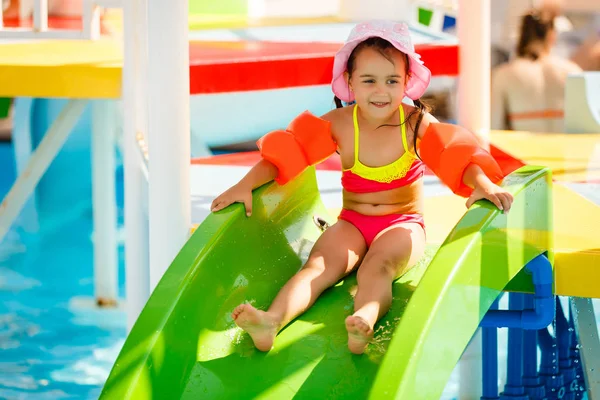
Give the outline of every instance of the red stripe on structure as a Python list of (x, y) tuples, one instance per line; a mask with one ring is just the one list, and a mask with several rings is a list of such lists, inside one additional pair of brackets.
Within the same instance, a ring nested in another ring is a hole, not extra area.
[[(190, 93), (194, 94), (276, 89), (281, 88), (330, 84), (332, 79), (333, 57), (342, 44), (335, 43), (296, 43), (264, 42), (190, 42)], [(417, 46), (417, 50), (421, 55), (422, 59), (434, 76), (439, 75), (457, 76), (458, 72), (458, 47), (454, 45), (443, 45), (427, 44)]]

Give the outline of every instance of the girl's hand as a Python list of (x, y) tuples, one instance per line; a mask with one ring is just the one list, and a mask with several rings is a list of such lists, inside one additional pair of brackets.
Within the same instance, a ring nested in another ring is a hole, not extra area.
[(476, 185), (471, 195), (468, 199), (466, 203), (467, 208), (469, 208), (477, 201), (481, 199), (486, 199), (490, 201), (500, 209), (507, 213), (509, 212), (513, 201), (513, 196), (509, 192), (488, 180), (488, 183)]
[(248, 187), (238, 184), (236, 184), (226, 191), (220, 195), (212, 202), (211, 207), (211, 212), (216, 212), (221, 210), (234, 203), (238, 202), (243, 203), (246, 211), (246, 215), (249, 217), (252, 212), (252, 190)]

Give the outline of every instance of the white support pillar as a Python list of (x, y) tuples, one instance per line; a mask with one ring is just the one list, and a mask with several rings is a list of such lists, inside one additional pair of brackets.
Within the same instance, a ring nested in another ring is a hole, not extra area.
[(458, 113), (458, 123), (477, 134), (485, 141), (489, 141), (490, 119), (490, 33), (491, 27), (490, 0), (460, 0), (458, 9), (457, 28), (459, 47)]
[(92, 130), (92, 189), (94, 236), (94, 282), (96, 303), (101, 306), (113, 306), (117, 304), (118, 286), (117, 228), (115, 178), (115, 122), (112, 108), (114, 104), (108, 100), (95, 100), (92, 106), (93, 119)]
[(92, 40), (96, 40), (100, 38), (101, 30), (100, 12), (100, 8), (95, 1), (91, 0), (84, 0), (82, 6), (82, 30), (81, 34), (83, 38), (88, 38)]
[(146, 202), (145, 184), (136, 136), (140, 133), (147, 136), (147, 120), (148, 100), (146, 95), (147, 77), (147, 2), (143, 0), (124, 1), (124, 48), (123, 89), (124, 125), (123, 129), (125, 205), (125, 272), (127, 327), (130, 331), (149, 297), (150, 288), (149, 279), (149, 249), (148, 245), (149, 235), (147, 217), (143, 206)]
[(188, 34), (188, 0), (153, 0), (148, 3), (148, 89), (149, 111), (148, 119), (149, 173), (150, 286), (152, 291), (188, 237), (191, 224), (190, 175), (189, 49)]
[(48, 30), (48, 0), (35, 0), (34, 4), (35, 4), (34, 8), (33, 17), (33, 26), (35, 31), (39, 32)]

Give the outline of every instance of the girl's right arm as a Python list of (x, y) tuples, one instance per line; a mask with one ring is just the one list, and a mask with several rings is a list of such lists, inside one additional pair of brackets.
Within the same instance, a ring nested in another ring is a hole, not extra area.
[(275, 179), (278, 173), (277, 167), (269, 161), (262, 159), (236, 184), (217, 197), (211, 204), (211, 211), (216, 212), (223, 209), (232, 204), (238, 202), (244, 203), (247, 217), (252, 214), (252, 191), (257, 188)]
[(236, 202), (244, 203), (247, 216), (251, 216), (252, 208), (252, 191), (257, 188), (273, 180), (282, 185), (299, 175), (306, 167), (317, 164), (333, 154), (337, 148), (336, 142), (331, 129), (331, 113), (319, 118), (306, 111), (293, 120), (285, 131), (279, 130), (273, 131), (264, 136), (257, 142), (262, 158), (238, 183), (217, 197), (211, 205), (211, 211), (216, 212)]

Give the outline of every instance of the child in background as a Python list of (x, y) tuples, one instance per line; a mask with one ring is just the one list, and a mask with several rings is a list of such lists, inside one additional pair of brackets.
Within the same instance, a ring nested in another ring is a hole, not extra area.
[[(332, 86), (337, 108), (320, 117), (305, 112), (296, 118), (285, 131), (270, 132), (257, 142), (263, 159), (238, 183), (215, 199), (211, 207), (214, 213), (236, 202), (243, 202), (249, 217), (252, 211), (252, 190), (273, 180), (283, 185), (307, 168), (327, 158), (337, 151), (340, 155), (342, 164), (343, 208), (337, 222), (326, 230), (316, 242), (305, 265), (282, 288), (267, 311), (258, 310), (249, 304), (241, 304), (231, 313), (235, 323), (250, 334), (258, 350), (270, 351), (276, 334), (292, 320), (312, 306), (321, 293), (357, 268), (358, 289), (355, 298), (354, 313), (345, 319), (349, 351), (362, 354), (373, 335), (375, 324), (392, 306), (392, 282), (417, 263), (425, 249), (425, 227), (422, 214), (422, 194), (424, 162), (456, 193), (468, 198), (467, 208), (480, 199), (487, 199), (506, 212), (511, 208), (512, 196), (496, 184), (504, 177), (493, 158), (478, 146), (474, 135), (458, 126), (439, 123), (419, 101), (430, 81), (430, 72), (422, 63), (412, 44), (407, 23), (387, 21), (372, 21), (357, 25), (335, 57)], [(415, 107), (402, 103), (404, 96), (413, 99)], [(355, 104), (343, 107), (342, 101)]]

